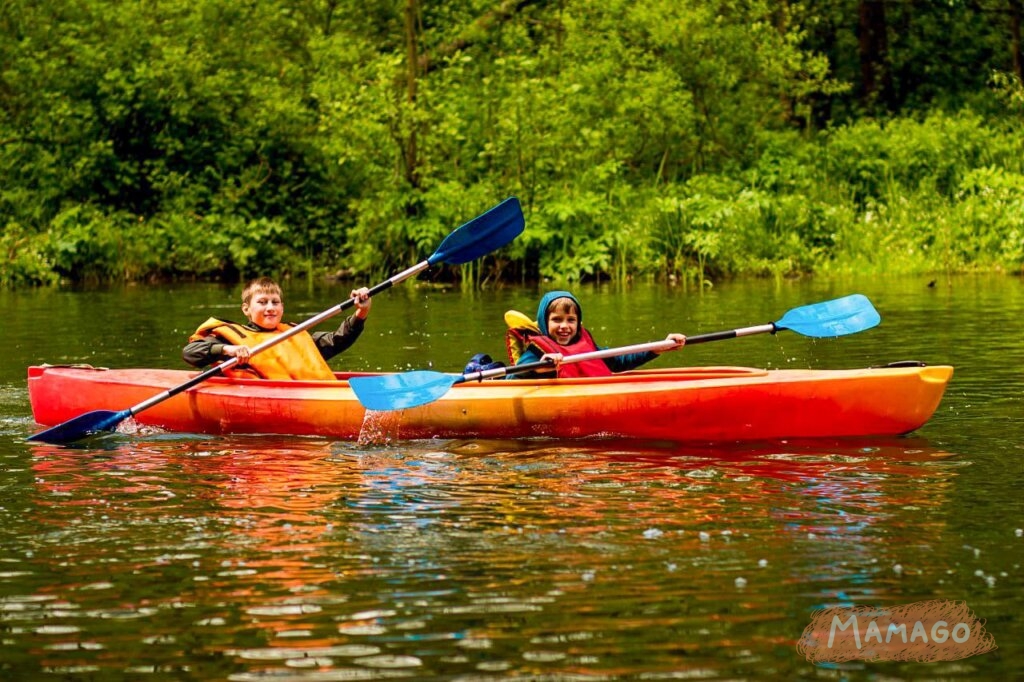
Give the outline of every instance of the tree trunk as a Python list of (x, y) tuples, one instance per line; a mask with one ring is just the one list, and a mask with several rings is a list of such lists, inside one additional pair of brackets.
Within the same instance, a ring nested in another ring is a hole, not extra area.
[[(415, 106), (417, 97), (417, 85), (419, 62), (416, 22), (418, 11), (417, 0), (406, 0), (404, 16), (407, 56), (406, 81), (406, 112), (410, 114)], [(412, 188), (419, 188), (417, 136), (417, 122), (410, 116), (407, 137), (404, 142), (403, 153), (403, 161), (406, 180)]]
[(861, 74), (861, 100), (866, 109), (874, 109), (880, 101), (886, 103), (891, 93), (891, 79), (888, 66), (887, 26), (885, 8), (883, 0), (860, 0), (858, 10), (859, 20), (858, 31)]
[(1011, 42), (1013, 69), (1019, 82), (1024, 82), (1024, 58), (1022, 58), (1021, 33), (1022, 17), (1024, 14), (1024, 2), (1021, 0), (1009, 0), (1010, 27), (1011, 35)]

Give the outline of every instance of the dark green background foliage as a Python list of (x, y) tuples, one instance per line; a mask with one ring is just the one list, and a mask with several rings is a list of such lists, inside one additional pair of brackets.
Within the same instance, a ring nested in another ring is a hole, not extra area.
[(1024, 263), (1024, 151), (1019, 0), (955, 0), (917, 4), (891, 0), (825, 0), (808, 4), (763, 0), (450, 1), (394, 0), (193, 0), (13, 2), (0, 4), (0, 283), (8, 286), (59, 282), (343, 274), (367, 280), (423, 260), (449, 231), (511, 194), (521, 197), (528, 229), (511, 247), (445, 276), (478, 285), (503, 280), (675, 277), (700, 283), (735, 274), (788, 275), (808, 272), (990, 270), (1020, 271)]

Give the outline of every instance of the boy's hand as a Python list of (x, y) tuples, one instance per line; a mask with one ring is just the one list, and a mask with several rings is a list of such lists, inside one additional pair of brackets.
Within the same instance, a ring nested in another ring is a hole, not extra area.
[(552, 363), (556, 368), (563, 360), (564, 356), (560, 353), (549, 353), (543, 355), (539, 360), (543, 362), (548, 362)]
[[(686, 338), (683, 334), (675, 333), (671, 333), (666, 337), (666, 341), (672, 341), (676, 343), (676, 347), (665, 349), (668, 350), (677, 350), (685, 345)], [(660, 355), (661, 352), (665, 351), (655, 351), (655, 353)]]
[(249, 347), (242, 345), (223, 345), (222, 355), (238, 358), (240, 364), (246, 364), (251, 355), (251, 350)]
[(354, 302), (357, 309), (356, 316), (365, 320), (369, 313), (372, 303), (372, 299), (366, 286), (361, 288), (352, 290), (351, 297)]

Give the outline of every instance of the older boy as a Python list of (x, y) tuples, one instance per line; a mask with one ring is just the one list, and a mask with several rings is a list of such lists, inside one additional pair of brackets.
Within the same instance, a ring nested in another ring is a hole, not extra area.
[(368, 288), (355, 289), (351, 293), (357, 311), (344, 320), (335, 332), (301, 332), (254, 355), (251, 349), (295, 325), (282, 322), (284, 311), (281, 287), (270, 277), (260, 277), (249, 282), (242, 293), (242, 311), (248, 319), (247, 325), (211, 317), (200, 326), (183, 349), (183, 359), (192, 366), (201, 367), (232, 357), (238, 357), (238, 365), (224, 372), (229, 376), (271, 379), (335, 380), (335, 375), (326, 361), (348, 349), (362, 333), (372, 302)]

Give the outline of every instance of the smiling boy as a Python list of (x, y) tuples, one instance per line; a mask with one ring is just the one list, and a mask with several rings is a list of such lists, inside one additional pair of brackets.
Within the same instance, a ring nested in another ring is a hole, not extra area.
[(242, 291), (242, 310), (249, 322), (244, 325), (212, 317), (200, 326), (183, 349), (183, 360), (196, 367), (202, 367), (236, 356), (239, 362), (237, 366), (224, 372), (229, 376), (271, 379), (332, 380), (336, 378), (326, 361), (350, 348), (362, 333), (372, 302), (367, 288), (354, 289), (351, 293), (357, 311), (344, 320), (337, 330), (332, 332), (301, 332), (256, 354), (251, 349), (295, 325), (283, 322), (284, 307), (280, 285), (268, 276), (251, 280)]
[[(552, 360), (557, 368), (557, 377), (606, 376), (638, 367), (658, 357), (658, 353), (653, 351), (620, 355), (608, 358), (561, 364), (562, 357), (600, 350), (587, 328), (582, 326), (582, 308), (575, 296), (567, 291), (552, 291), (544, 295), (538, 307), (537, 316), (537, 330), (511, 328), (508, 332), (510, 358), (518, 365), (546, 359)], [(538, 372), (509, 374), (507, 378), (536, 378), (542, 375)], [(684, 346), (685, 335), (673, 333), (666, 338), (677, 342), (676, 348)], [(522, 353), (513, 353), (512, 346), (516, 346)]]

